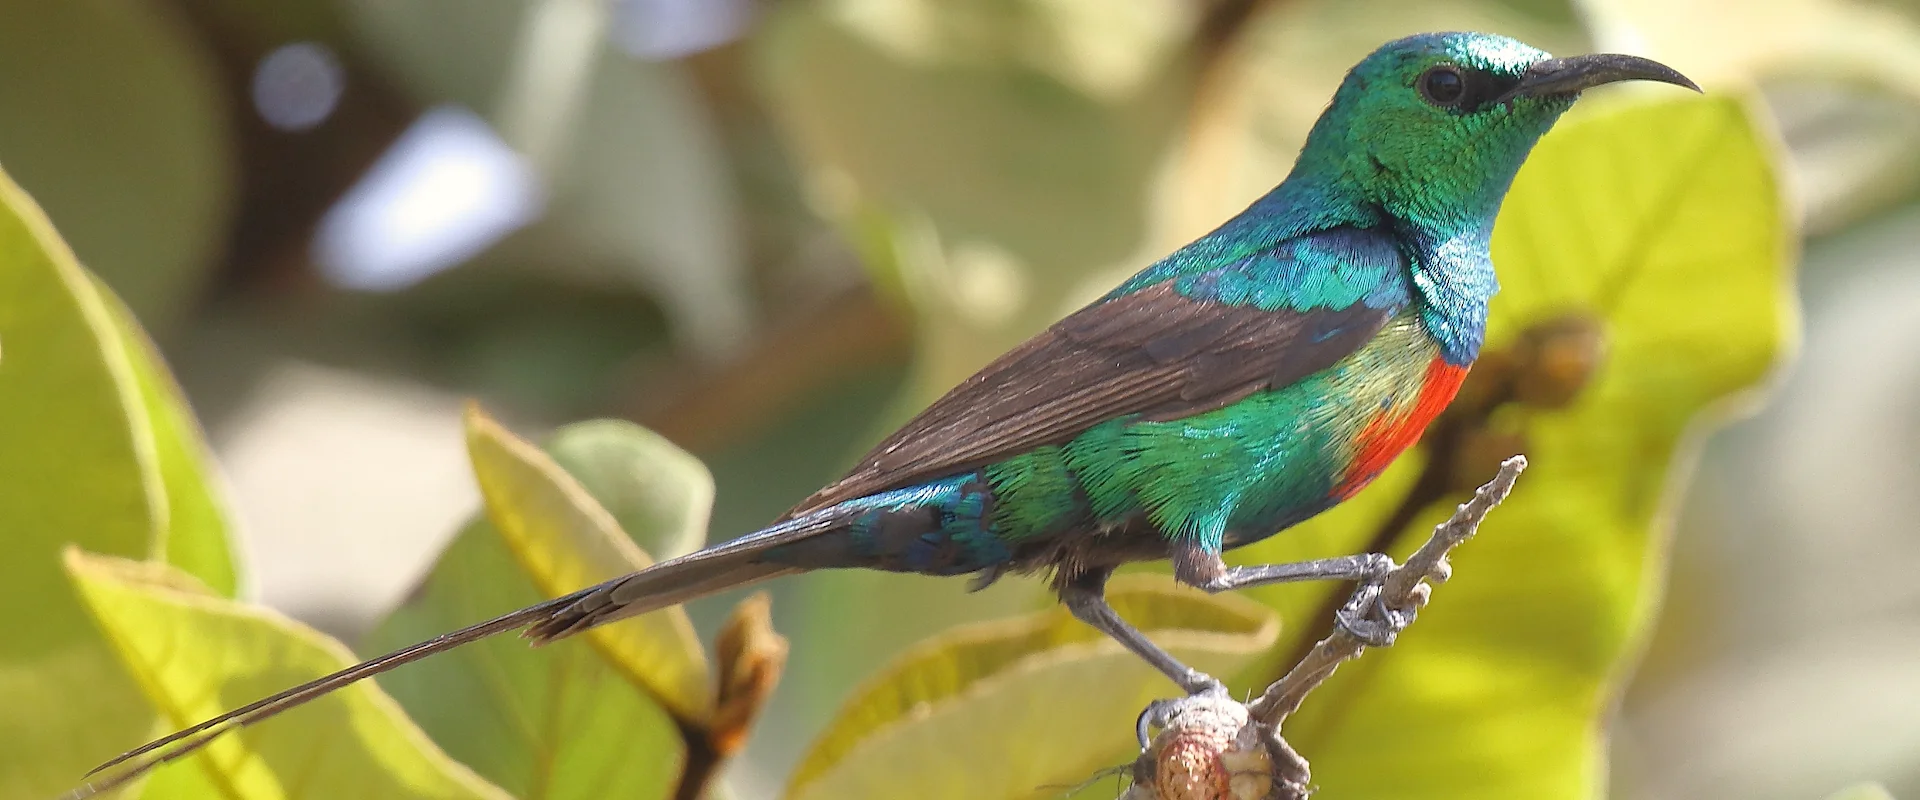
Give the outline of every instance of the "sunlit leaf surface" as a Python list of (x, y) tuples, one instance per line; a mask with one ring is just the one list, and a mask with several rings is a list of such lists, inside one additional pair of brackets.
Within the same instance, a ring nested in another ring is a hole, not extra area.
[[(161, 564), (90, 555), (73, 548), (67, 552), (66, 567), (81, 597), (125, 665), (171, 728), (183, 727), (284, 688), (333, 672), (359, 660), (335, 640), (271, 611), (218, 598), (182, 572)], [(276, 720), (221, 738), (200, 753), (162, 770), (202, 770), (201, 779), (175, 779), (157, 785), (167, 795), (194, 787), (216, 787), (220, 796), (241, 800), (273, 800), (296, 797), (469, 798), (504, 800), (509, 796), (444, 755), (374, 683), (363, 682), (288, 712)]]
[[(468, 413), (469, 450), (490, 518), (516, 559), (546, 597), (554, 597), (648, 566), (653, 561), (620, 530), (616, 521), (583, 487), (536, 447), (512, 435), (475, 408)], [(677, 606), (592, 630), (584, 635), (615, 665), (683, 719), (703, 723), (712, 712), (713, 702), (705, 653), (683, 609)]]
[[(677, 786), (686, 749), (679, 729), (647, 690), (585, 638), (535, 650), (518, 637), (502, 636), (463, 648), (383, 678), (384, 684), (431, 736), (451, 754), (521, 798), (661, 797)], [(699, 462), (637, 426), (617, 421), (595, 421), (564, 427), (551, 438), (548, 452), (636, 538), (680, 549), (700, 542), (712, 493), (711, 480)], [(369, 636), (363, 647), (370, 652), (391, 650), (547, 598), (490, 520), (480, 519), (467, 525), (440, 558), (422, 586)], [(579, 545), (573, 537), (557, 536), (528, 543), (557, 550)]]
[(126, 350), (126, 357), (152, 437), (154, 462), (165, 496), (166, 524), (156, 556), (194, 576), (224, 597), (234, 597), (241, 577), (232, 550), (233, 526), (216, 467), (199, 425), (155, 345), (117, 296), (98, 279), (93, 282), (113, 324), (117, 340)]
[(564, 427), (546, 446), (551, 457), (612, 515), (619, 527), (650, 556), (663, 560), (690, 553), (704, 545), (715, 491), (712, 476), (701, 461), (654, 432), (629, 422), (611, 419), (582, 422)]
[[(668, 713), (585, 639), (534, 649), (517, 636), (503, 635), (462, 648), (380, 678), (382, 684), (445, 751), (518, 797), (563, 800), (611, 797), (660, 798), (677, 784), (685, 747)], [(425, 582), (366, 638), (362, 650), (383, 653), (545, 599), (488, 521), (478, 520), (466, 526), (440, 558)]]
[(227, 521), (203, 470), (204, 445), (169, 376), (116, 300), (102, 295), (31, 199), (0, 174), (0, 443), (0, 524), (8, 549), (0, 564), (0, 606), (13, 620), (0, 645), (0, 757), (0, 796), (45, 796), (63, 790), (91, 765), (138, 742), (153, 724), (152, 711), (123, 671), (63, 577), (59, 553), (69, 542), (111, 555), (170, 559), (228, 594), (236, 579), (226, 547)]

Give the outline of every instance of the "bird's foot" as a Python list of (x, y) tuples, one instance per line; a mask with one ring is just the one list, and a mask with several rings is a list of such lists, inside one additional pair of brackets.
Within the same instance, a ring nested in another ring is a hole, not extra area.
[(1228, 690), (1220, 681), (1199, 671), (1189, 669), (1186, 675), (1179, 683), (1188, 693), (1186, 697), (1158, 699), (1149, 703), (1136, 720), (1136, 735), (1140, 748), (1143, 752), (1150, 746), (1152, 729), (1164, 727), (1173, 714), (1191, 698), (1202, 696), (1225, 696)]
[(1377, 586), (1363, 586), (1356, 594), (1355, 598), (1340, 609), (1336, 616), (1336, 627), (1352, 636), (1369, 647), (1387, 647), (1393, 644), (1398, 633), (1410, 624), (1415, 616), (1414, 612), (1392, 609), (1380, 598)]
[[(1399, 632), (1411, 624), (1420, 609), (1425, 605), (1431, 589), (1425, 582), (1415, 585), (1412, 591), (1412, 604), (1409, 608), (1401, 609), (1390, 607), (1382, 596), (1384, 578), (1364, 582), (1336, 614), (1336, 626), (1370, 647), (1387, 647), (1393, 644)], [(1443, 559), (1426, 578), (1434, 582), (1444, 582), (1450, 577), (1451, 567)]]

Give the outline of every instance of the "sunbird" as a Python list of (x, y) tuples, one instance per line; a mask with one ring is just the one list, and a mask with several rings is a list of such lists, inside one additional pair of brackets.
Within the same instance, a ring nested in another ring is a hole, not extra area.
[[(1643, 79), (1699, 90), (1685, 75), (1650, 59), (1610, 53), (1558, 58), (1510, 38), (1480, 33), (1432, 33), (1388, 42), (1352, 68), (1313, 127), (1290, 175), (1245, 210), (994, 361), (932, 404), (862, 458), (852, 470), (759, 531), (387, 654), (229, 712), (126, 753), (95, 770), (83, 795), (117, 786), (218, 737), (405, 663), (514, 629), (536, 644), (742, 585), (817, 569), (862, 568), (940, 576), (974, 575), (977, 589), (1008, 573), (1042, 574), (1074, 616), (1118, 641), (1189, 693), (1224, 691), (1219, 681), (1180, 662), (1118, 616), (1104, 599), (1104, 585), (1117, 566), (1169, 558), (1176, 580), (1209, 593), (1301, 580), (1379, 581), (1393, 565), (1383, 553), (1262, 566), (1227, 566), (1222, 551), (1261, 540), (1349, 499), (1378, 476), (1451, 401), (1482, 348), (1489, 302), (1498, 287), (1488, 245), (1502, 200), (1529, 151), (1586, 88)], [(1382, 608), (1367, 618), (1340, 622), (1373, 641), (1406, 622)]]

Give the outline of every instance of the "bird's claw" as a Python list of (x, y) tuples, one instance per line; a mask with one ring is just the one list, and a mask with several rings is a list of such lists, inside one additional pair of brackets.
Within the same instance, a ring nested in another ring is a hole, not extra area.
[(1140, 752), (1147, 751), (1152, 741), (1151, 730), (1156, 727), (1164, 727), (1173, 706), (1180, 699), (1174, 698), (1153, 700), (1144, 708), (1136, 720), (1136, 735)]
[(1389, 556), (1383, 553), (1368, 553), (1361, 556), (1366, 559), (1363, 582), (1376, 584), (1384, 580), (1389, 573), (1398, 568), (1398, 564)]
[(1172, 714), (1187, 700), (1195, 696), (1214, 695), (1225, 696), (1228, 691), (1224, 684), (1212, 677), (1196, 670), (1190, 670), (1187, 676), (1179, 683), (1188, 693), (1186, 697), (1158, 699), (1150, 702), (1136, 719), (1136, 734), (1140, 750), (1145, 752), (1151, 744), (1151, 733), (1153, 728), (1165, 727)]
[(1362, 585), (1336, 615), (1336, 626), (1369, 647), (1387, 647), (1393, 644), (1399, 632), (1411, 624), (1430, 591), (1425, 583), (1414, 586), (1413, 608), (1403, 610), (1390, 607), (1381, 595), (1382, 585), (1376, 582)]

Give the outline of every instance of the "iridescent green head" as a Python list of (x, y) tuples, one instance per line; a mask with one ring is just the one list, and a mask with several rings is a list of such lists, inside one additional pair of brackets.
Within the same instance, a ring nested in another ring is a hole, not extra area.
[(1699, 90), (1690, 80), (1664, 65), (1638, 57), (1601, 54), (1560, 59), (1508, 37), (1476, 33), (1437, 33), (1413, 36), (1385, 44), (1353, 68), (1310, 135), (1294, 174), (1357, 188), (1361, 195), (1353, 199), (1385, 210), (1436, 235), (1447, 237), (1464, 226), (1489, 228), (1502, 196), (1533, 145), (1588, 87), (1624, 80), (1660, 81)]

